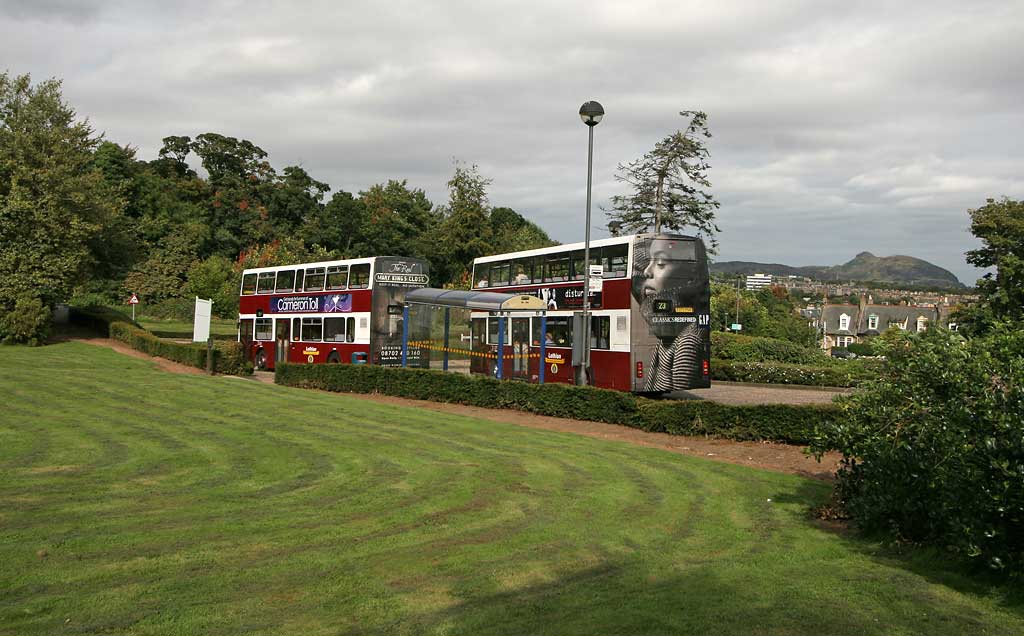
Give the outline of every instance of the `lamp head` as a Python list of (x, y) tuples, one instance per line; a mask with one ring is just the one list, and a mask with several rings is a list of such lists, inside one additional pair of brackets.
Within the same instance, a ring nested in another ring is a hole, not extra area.
[(592, 127), (600, 123), (604, 115), (604, 110), (601, 104), (595, 101), (587, 101), (581, 107), (579, 113), (582, 121), (588, 126)]

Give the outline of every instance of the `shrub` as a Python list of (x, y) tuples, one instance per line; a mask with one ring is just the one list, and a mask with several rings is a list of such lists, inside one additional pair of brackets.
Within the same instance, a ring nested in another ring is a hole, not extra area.
[(878, 376), (878, 367), (866, 364), (854, 364), (854, 361), (842, 361), (842, 365), (816, 366), (766, 362), (748, 362), (715, 359), (711, 361), (711, 380), (757, 383), (838, 387), (854, 387)]
[[(147, 331), (123, 322), (115, 322), (110, 325), (110, 337), (125, 343), (135, 349), (153, 356), (157, 356), (202, 369), (206, 369), (207, 359), (207, 345), (202, 343), (179, 343), (159, 338)], [(213, 371), (219, 373), (242, 375), (248, 373), (243, 346), (239, 342), (215, 341), (213, 349)]]
[(51, 323), (51, 309), (45, 306), (41, 300), (33, 295), (25, 293), (17, 297), (12, 309), (0, 317), (0, 340), (6, 344), (27, 344), (34, 346), (41, 344), (49, 334)]
[(407, 369), (360, 365), (312, 365), (278, 364), (274, 380), (279, 384), (341, 392), (372, 393), (492, 408), (511, 408), (543, 415), (614, 423), (650, 431), (682, 435), (702, 434), (742, 440), (768, 440), (803, 444), (811, 440), (816, 427), (835, 418), (839, 411), (831, 405), (797, 406), (781, 405), (731, 406), (712, 402), (652, 400), (617, 391), (560, 384), (540, 385), (498, 380), (484, 376), (470, 376), (431, 370)]
[(778, 362), (810, 365), (827, 363), (827, 356), (817, 347), (806, 347), (788, 341), (762, 337), (755, 337), (723, 332), (711, 332), (712, 351), (716, 358), (748, 362)]
[(860, 343), (851, 343), (846, 346), (847, 350), (859, 356), (875, 356), (875, 349), (871, 342), (862, 342)]
[(161, 300), (154, 304), (149, 305), (144, 308), (145, 315), (155, 318), (165, 319), (190, 320), (194, 317), (195, 307), (195, 299), (191, 297), (189, 298), (169, 298)]
[(887, 533), (899, 540), (932, 544), (998, 568), (1024, 574), (1024, 332), (1008, 326), (990, 337), (968, 341), (946, 330), (934, 329), (893, 339), (884, 351), (889, 361), (880, 378), (842, 402), (842, 418), (819, 429), (814, 445), (816, 451), (838, 450), (846, 456), (837, 475), (837, 496), (859, 528)]

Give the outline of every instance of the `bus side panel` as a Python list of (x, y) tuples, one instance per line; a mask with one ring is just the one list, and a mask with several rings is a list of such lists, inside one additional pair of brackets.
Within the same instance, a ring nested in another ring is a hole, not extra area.
[(289, 349), (288, 362), (293, 363), (327, 363), (331, 358), (333, 354), (337, 354), (337, 360), (341, 363), (350, 363), (353, 359), (353, 354), (361, 353), (368, 356), (369, 347), (368, 343), (314, 342), (292, 342)]

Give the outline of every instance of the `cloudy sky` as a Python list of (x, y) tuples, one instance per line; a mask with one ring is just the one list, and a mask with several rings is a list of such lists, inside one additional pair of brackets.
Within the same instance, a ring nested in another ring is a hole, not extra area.
[[(441, 203), (454, 158), (477, 165), (492, 180), (491, 203), (513, 207), (563, 242), (582, 240), (585, 208), (586, 128), (576, 115), (581, 102), (596, 98), (608, 113), (595, 132), (594, 195), (597, 206), (623, 190), (614, 178), (616, 165), (637, 157), (684, 123), (677, 111), (696, 108), (709, 113), (712, 188), (720, 202), (720, 259), (824, 265), (845, 262), (861, 251), (918, 256), (945, 267), (970, 284), (979, 275), (962, 258), (975, 245), (966, 211), (992, 197), (1024, 198), (1024, 1), (893, 2), (815, 1), (523, 2), (454, 1), (444, 2), (284, 2), (0, 0), (0, 71), (63, 79), (65, 98), (110, 140), (138, 147), (140, 158), (154, 158), (164, 136), (215, 132), (248, 139), (266, 149), (275, 168), (298, 164), (335, 189), (357, 191), (389, 178), (404, 178)], [(602, 212), (595, 207), (593, 225), (603, 225)]]

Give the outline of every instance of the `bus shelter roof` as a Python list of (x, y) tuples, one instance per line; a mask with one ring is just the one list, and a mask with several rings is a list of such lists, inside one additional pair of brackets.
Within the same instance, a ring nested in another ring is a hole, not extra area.
[(486, 311), (543, 311), (547, 309), (546, 304), (540, 297), (530, 295), (477, 291), (439, 289), (433, 288), (418, 288), (408, 292), (405, 297), (405, 302), (411, 304), (422, 304), (471, 309)]

